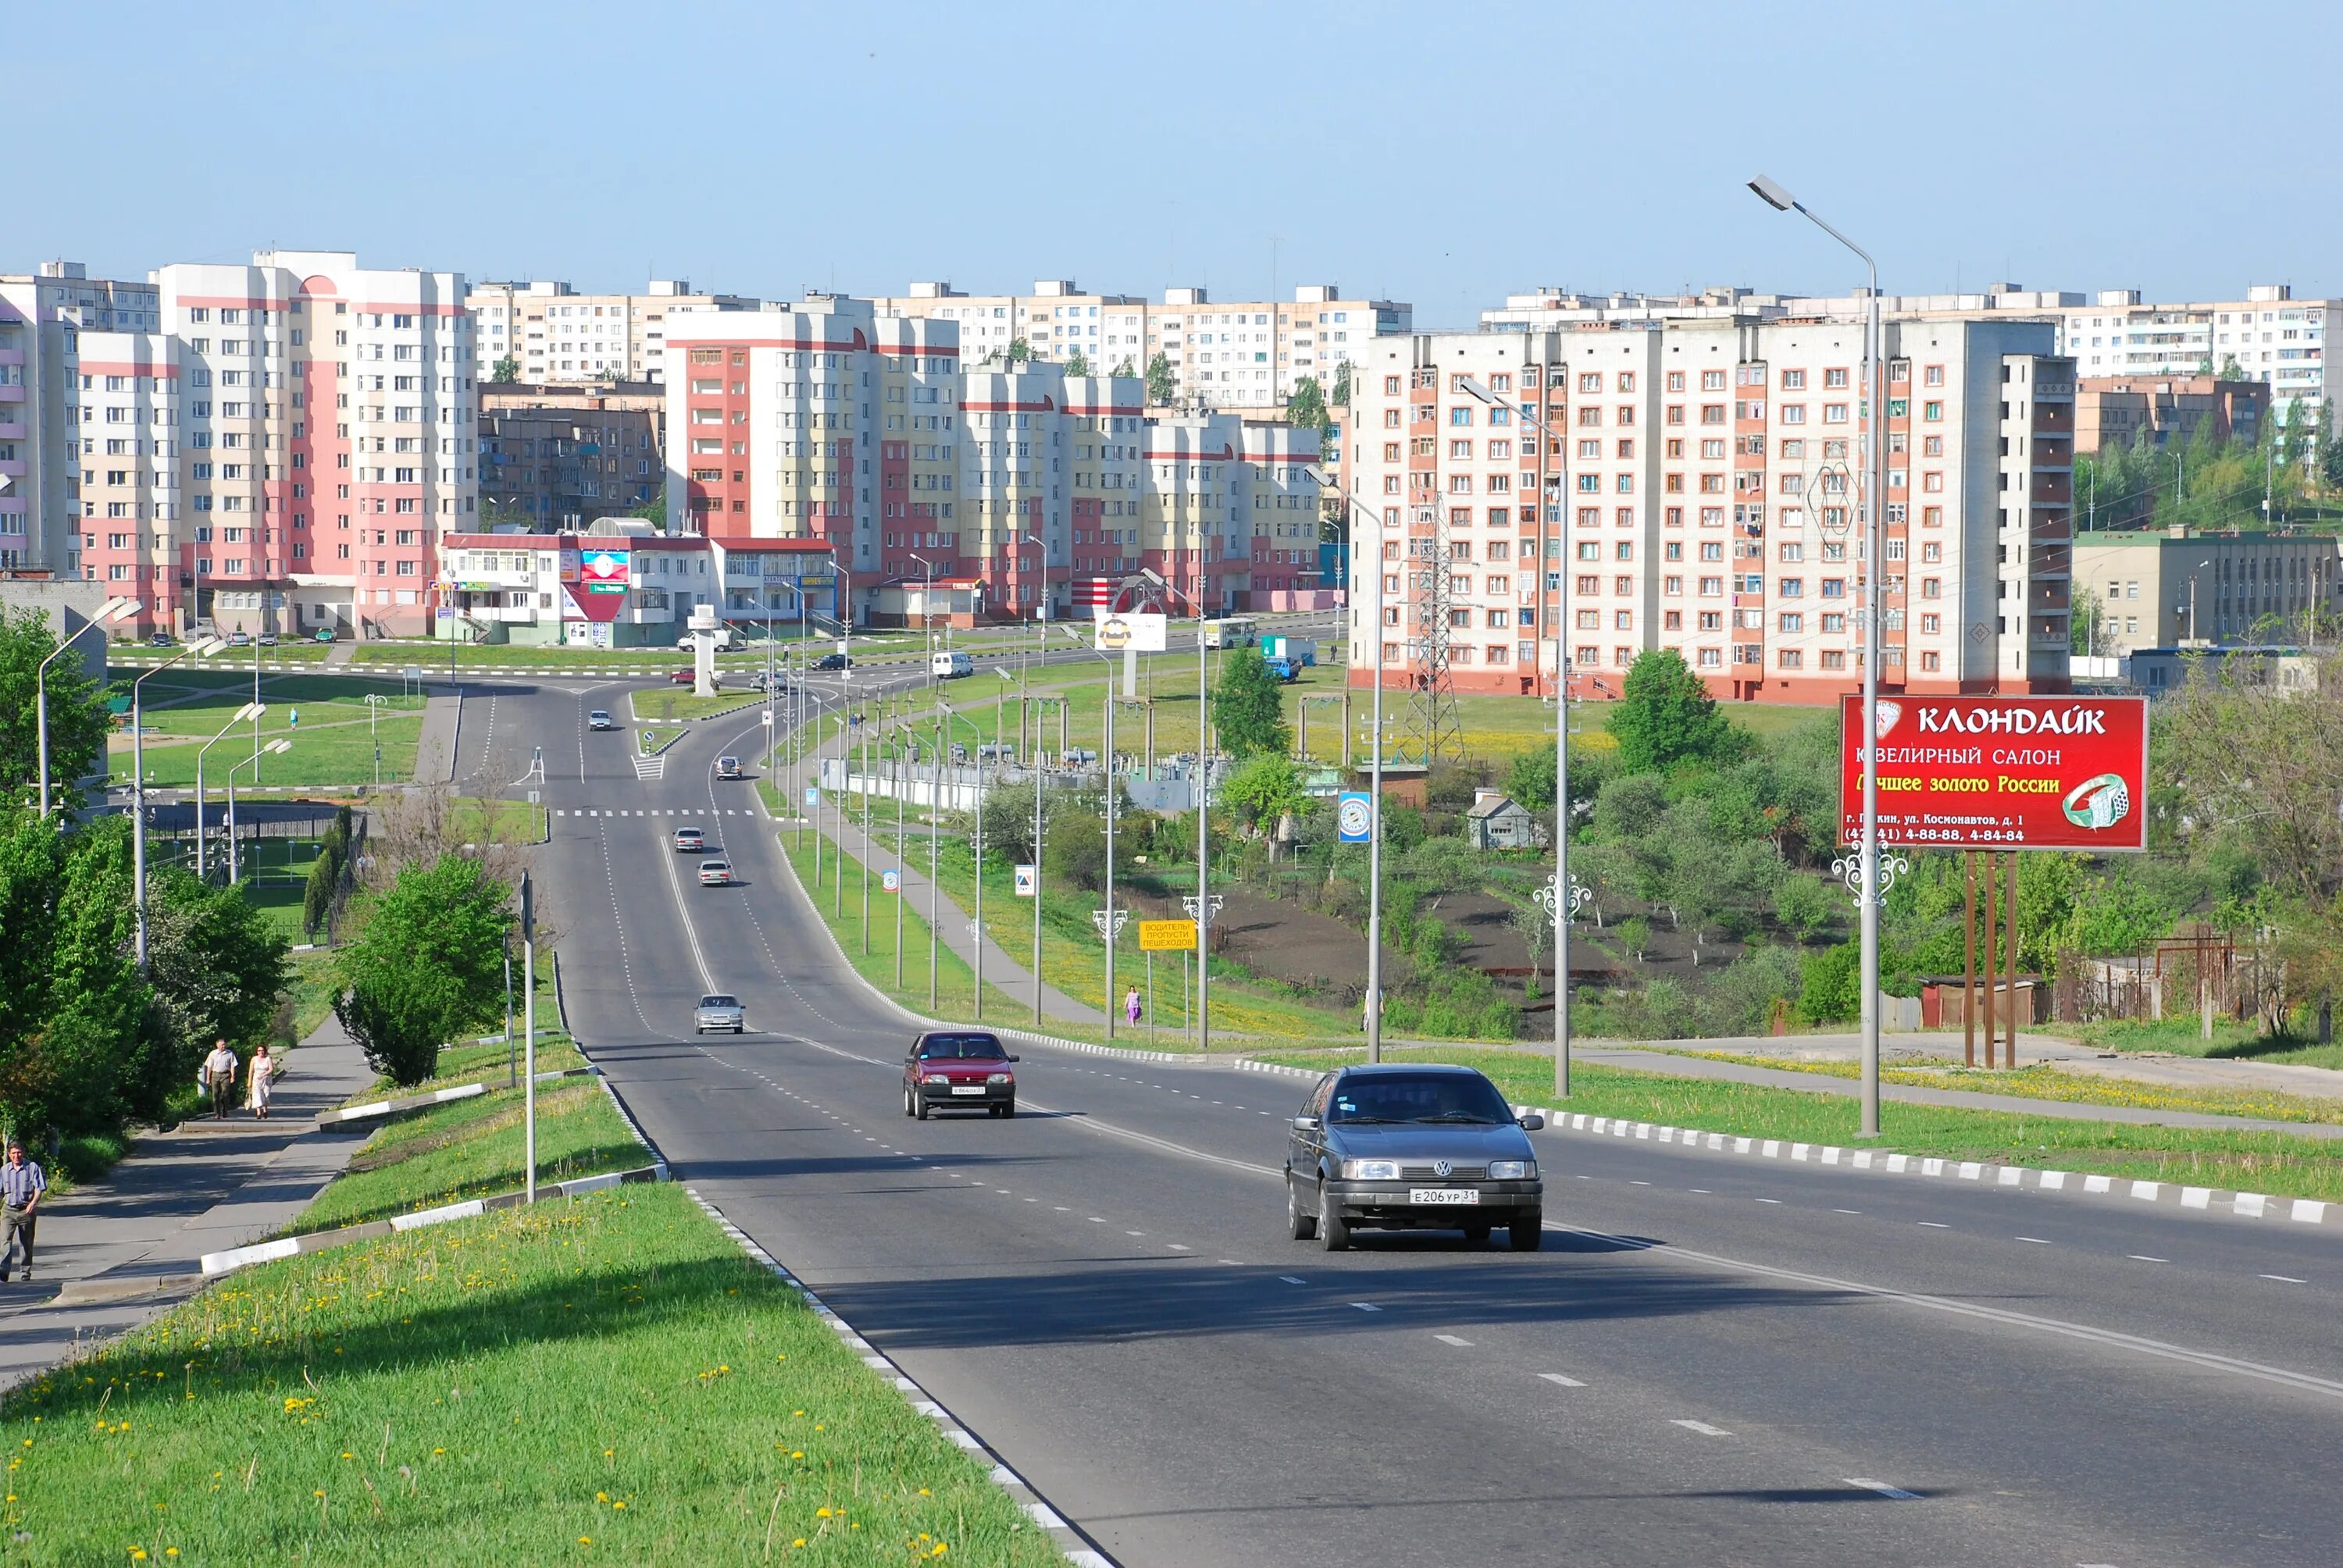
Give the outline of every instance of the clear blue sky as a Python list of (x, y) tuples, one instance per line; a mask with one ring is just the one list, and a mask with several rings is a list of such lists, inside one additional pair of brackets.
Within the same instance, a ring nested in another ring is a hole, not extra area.
[[(382, 6), (116, 5), (20, 7), (8, 25), (15, 154), (0, 193), (0, 270), (61, 255), (117, 276), (175, 260), (233, 260), (263, 245), (355, 249), (367, 265), (460, 269), (473, 277), (559, 276), (584, 288), (632, 288), (652, 275), (780, 298), (814, 286), (869, 294), (937, 276), (973, 291), (1023, 288), (1045, 274), (1133, 293), (1200, 283), (1224, 299), (1317, 280), (1414, 303), (1419, 325), (1447, 325), (1535, 285), (1663, 290), (1712, 283), (1831, 291), (1860, 280), (1853, 262), (1810, 226), (1762, 207), (1742, 183), (1762, 170), (1875, 251), (1888, 289), (2140, 286), (2153, 297), (2231, 297), (2257, 280), (2343, 293), (2335, 155), (2323, 137), (2343, 6), (2278, 2), (2235, 14), (2149, 4), (1471, 5), (742, 5), (425, 3)], [(2272, 53), (2302, 64), (2297, 80), (2249, 83), (2246, 62)], [(1869, 132), (1855, 109), (1867, 84), (1884, 85)], [(2282, 105), (2300, 125), (2291, 136), (2267, 127)], [(196, 102), (236, 106), (234, 120), (197, 114)]]

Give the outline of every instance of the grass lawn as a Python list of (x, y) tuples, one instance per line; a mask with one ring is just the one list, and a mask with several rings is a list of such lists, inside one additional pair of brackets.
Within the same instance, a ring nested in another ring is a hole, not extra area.
[(340, 982), (336, 955), (329, 950), (316, 950), (290, 954), (291, 978), (290, 990), (294, 1005), (294, 1030), (296, 1040), (306, 1039), (331, 1012), (333, 1000)]
[(628, 695), (630, 710), (636, 722), (689, 720), (763, 704), (763, 695), (740, 685), (701, 698), (688, 688), (670, 686), (666, 688), (630, 690)]
[(2206, 1038), (2197, 1017), (2140, 1021), (2107, 1020), (2055, 1026), (2056, 1031), (2095, 1048), (2120, 1051), (2149, 1051), (2215, 1059), (2238, 1060), (2343, 1070), (2343, 1042), (2317, 1043), (2288, 1033), (2264, 1035), (2257, 1024), (2217, 1017), (2210, 1039)]
[[(2343, 1142), (2289, 1135), (2099, 1122), (1887, 1101), (1882, 1108), (1884, 1138), (1875, 1146), (1914, 1153), (2328, 1200), (2343, 1199)], [(1571, 1099), (1556, 1101), (1549, 1060), (1527, 1054), (1460, 1047), (1385, 1050), (1385, 1060), (1456, 1061), (1485, 1071), (1512, 1101), (1725, 1133), (1855, 1147), (1860, 1104), (1851, 1096), (1634, 1072), (1574, 1062)], [(1259, 1050), (1260, 1059), (1320, 1069), (1359, 1059), (1357, 1051)]]
[(26, 1561), (95, 1563), (318, 1561), (384, 1563), (763, 1561), (844, 1565), (925, 1558), (1023, 1567), (1061, 1562), (1050, 1542), (929, 1419), (917, 1413), (773, 1276), (744, 1257), (676, 1186), (646, 1186), (487, 1216), (246, 1270), (91, 1357), (43, 1377), (11, 1400), (0, 1433), (14, 1459), (4, 1523)]
[[(290, 752), (264, 757), (257, 768), (266, 787), (351, 785), (375, 779), (375, 740), (381, 742), (383, 781), (400, 784), (411, 779), (421, 723), (421, 699), (398, 682), (313, 675), (264, 676), (260, 698), (268, 707), (257, 724), (262, 742), (282, 738), (291, 741)], [(143, 716), (146, 729), (145, 763), (152, 787), (185, 787), (194, 783), (198, 752), (251, 698), (249, 676), (216, 668), (159, 675), (146, 685)], [(247, 764), (236, 775), (239, 787), (252, 783), (252, 727), (246, 724), (213, 747), (205, 768), (206, 788), (226, 783), (227, 769), (240, 759)], [(109, 738), (109, 764), (120, 782), (128, 783), (134, 741), (126, 733)], [(377, 714), (366, 700), (369, 694), (388, 699)]]

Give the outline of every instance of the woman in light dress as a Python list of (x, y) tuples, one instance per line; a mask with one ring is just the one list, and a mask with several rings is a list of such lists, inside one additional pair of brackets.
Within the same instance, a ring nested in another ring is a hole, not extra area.
[(256, 1046), (247, 1070), (248, 1104), (258, 1119), (267, 1119), (277, 1063), (266, 1042)]

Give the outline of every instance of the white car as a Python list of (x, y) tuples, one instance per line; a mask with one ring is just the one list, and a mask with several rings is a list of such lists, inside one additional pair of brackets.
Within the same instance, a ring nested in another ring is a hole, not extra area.
[(591, 731), (604, 731), (613, 729), (615, 726), (612, 717), (608, 710), (596, 709), (590, 711), (588, 716), (588, 727)]
[(732, 870), (728, 860), (716, 859), (700, 861), (698, 870), (699, 881), (704, 887), (720, 887), (733, 885)]

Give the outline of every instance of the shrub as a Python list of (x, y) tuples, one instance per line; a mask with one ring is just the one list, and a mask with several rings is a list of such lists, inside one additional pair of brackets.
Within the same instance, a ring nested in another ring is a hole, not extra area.
[(1855, 943), (1844, 943), (1809, 954), (1802, 960), (1798, 1015), (1805, 1023), (1820, 1024), (1856, 1018), (1861, 1010), (1861, 983), (1859, 949)]

